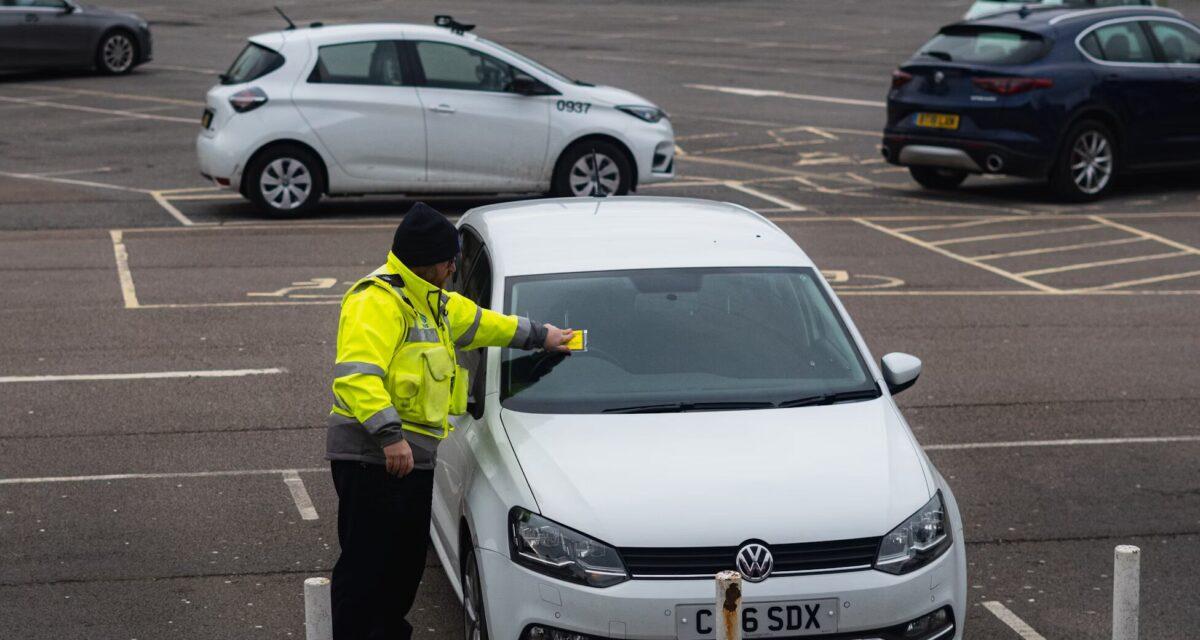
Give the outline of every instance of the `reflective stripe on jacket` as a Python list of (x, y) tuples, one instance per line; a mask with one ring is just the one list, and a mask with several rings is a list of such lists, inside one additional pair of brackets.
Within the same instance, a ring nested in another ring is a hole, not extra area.
[(390, 253), (386, 264), (352, 286), (342, 300), (332, 387), (335, 400), (328, 420), (327, 459), (384, 463), (383, 447), (403, 439), (407, 431), (423, 443), (435, 445), (452, 430), (447, 417), (465, 412), (469, 386), (466, 370), (458, 366), (454, 348), (465, 350), (491, 346), (536, 349), (544, 340), (545, 330), (526, 319), (493, 312), (456, 293), (448, 293), (422, 280)]

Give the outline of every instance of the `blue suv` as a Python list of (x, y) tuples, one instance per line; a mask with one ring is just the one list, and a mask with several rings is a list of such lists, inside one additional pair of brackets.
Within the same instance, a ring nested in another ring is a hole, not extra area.
[(1099, 198), (1110, 189), (1115, 175), (1200, 164), (1200, 28), (1171, 9), (1146, 7), (1119, 7), (1078, 10), (1051, 7), (1022, 9), (946, 26), (893, 74), (882, 151), (888, 162), (909, 167), (913, 179), (928, 189), (953, 189), (970, 174), (993, 173), (1045, 179), (1067, 200), (1084, 201)]

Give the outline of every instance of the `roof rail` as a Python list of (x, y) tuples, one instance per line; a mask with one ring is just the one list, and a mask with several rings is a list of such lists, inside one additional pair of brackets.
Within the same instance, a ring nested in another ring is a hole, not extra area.
[(455, 20), (449, 15), (436, 15), (433, 23), (437, 26), (446, 28), (458, 35), (462, 35), (466, 32), (472, 31), (476, 25), (460, 23)]
[(1178, 16), (1183, 16), (1179, 11), (1171, 8), (1158, 6), (1144, 6), (1127, 5), (1120, 6), (1086, 9), (1063, 14), (1050, 19), (1048, 23), (1052, 25), (1071, 19), (1105, 13), (1120, 11), (1147, 11), (1159, 13), (1163, 13)]

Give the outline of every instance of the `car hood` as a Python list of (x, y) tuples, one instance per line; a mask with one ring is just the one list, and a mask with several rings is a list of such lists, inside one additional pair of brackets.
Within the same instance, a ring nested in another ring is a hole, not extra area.
[(591, 101), (612, 106), (622, 105), (657, 106), (655, 103), (635, 93), (615, 87), (603, 85), (591, 86), (576, 85), (576, 88), (582, 90)]
[(882, 536), (923, 505), (932, 494), (932, 479), (910, 433), (888, 398), (872, 401), (790, 409), (621, 415), (552, 415), (502, 411), (501, 418), (537, 504), (523, 506), (536, 509), (546, 517), (618, 547), (733, 546), (753, 538), (775, 544)]

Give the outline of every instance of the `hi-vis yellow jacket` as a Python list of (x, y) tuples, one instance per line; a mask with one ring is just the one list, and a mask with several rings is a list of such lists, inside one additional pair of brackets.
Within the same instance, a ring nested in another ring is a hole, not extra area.
[(419, 440), (433, 443), (446, 437), (451, 430), (447, 416), (465, 413), (469, 386), (465, 369), (457, 365), (455, 350), (499, 346), (528, 349), (540, 347), (545, 338), (545, 328), (533, 326), (529, 319), (503, 315), (483, 308), (457, 293), (448, 293), (422, 280), (389, 252), (387, 263), (355, 284), (342, 299), (333, 386), (334, 402), (328, 422), (327, 457), (332, 460), (353, 460), (383, 464), (386, 460), (381, 448), (405, 438), (404, 432), (420, 434)]

